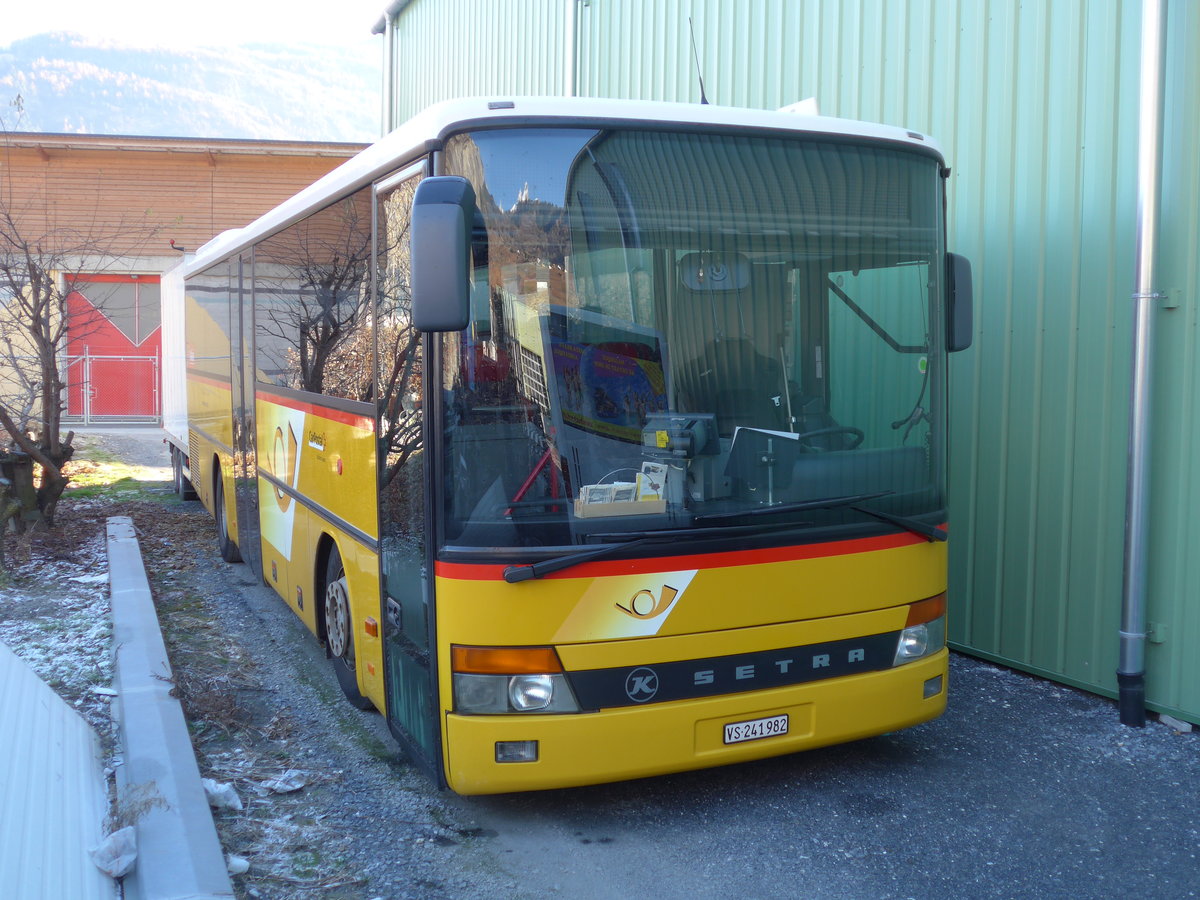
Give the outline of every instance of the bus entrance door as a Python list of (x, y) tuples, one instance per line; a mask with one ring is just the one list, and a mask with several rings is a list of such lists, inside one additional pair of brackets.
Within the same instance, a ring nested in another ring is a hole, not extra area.
[(435, 709), (436, 683), (431, 642), (431, 587), (426, 576), (427, 560), (425, 481), (420, 402), (422, 362), (421, 336), (411, 325), (408, 277), (411, 270), (410, 219), (415, 188), (426, 168), (422, 162), (378, 183), (375, 204), (376, 308), (380, 324), (377, 336), (380, 365), (379, 416), (379, 513), (383, 611), (385, 622), (384, 646), (386, 713), (391, 730), (415, 761), (426, 767), (440, 784), (443, 778)]

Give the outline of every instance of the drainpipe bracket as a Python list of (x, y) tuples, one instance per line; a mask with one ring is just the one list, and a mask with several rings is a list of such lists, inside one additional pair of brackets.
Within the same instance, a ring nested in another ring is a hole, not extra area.
[(1158, 301), (1160, 307), (1164, 309), (1176, 309), (1182, 305), (1182, 289), (1175, 288), (1166, 291), (1140, 292), (1134, 292), (1131, 297), (1135, 304), (1145, 300), (1152, 301)]

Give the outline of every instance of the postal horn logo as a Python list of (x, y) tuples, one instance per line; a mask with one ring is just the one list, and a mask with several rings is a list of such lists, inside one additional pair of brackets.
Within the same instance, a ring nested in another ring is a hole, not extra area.
[(626, 679), (625, 688), (628, 697), (634, 702), (641, 703), (649, 701), (657, 694), (659, 687), (659, 677), (653, 669), (646, 667), (640, 667), (631, 671)]
[(664, 584), (658, 598), (649, 590), (642, 590), (636, 593), (633, 597), (615, 604), (622, 612), (639, 619), (649, 619), (655, 617), (669, 608), (678, 594), (679, 590)]

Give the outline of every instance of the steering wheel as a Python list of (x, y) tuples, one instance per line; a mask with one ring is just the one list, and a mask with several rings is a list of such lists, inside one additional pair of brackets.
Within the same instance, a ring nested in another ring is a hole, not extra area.
[[(802, 442), (807, 438), (837, 434), (850, 436), (851, 440), (848, 446), (841, 448), (847, 450), (852, 450), (861, 445), (865, 437), (864, 432), (858, 428), (846, 426), (831, 426), (798, 434), (797, 439)], [(821, 450), (814, 447), (815, 450)]]

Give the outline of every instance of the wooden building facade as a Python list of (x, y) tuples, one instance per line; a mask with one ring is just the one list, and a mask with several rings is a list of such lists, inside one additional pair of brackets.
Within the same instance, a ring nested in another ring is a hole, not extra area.
[[(68, 296), (69, 333), (60, 366), (67, 380), (66, 415), (74, 422), (156, 421), (161, 417), (159, 277), (186, 253), (226, 230), (244, 225), (313, 182), (364, 147), (360, 144), (16, 133), (0, 134), (0, 227), (15, 231), (24, 242), (41, 248), (41, 259), (50, 261)], [(0, 371), (0, 391), (5, 390), (6, 376)]]

